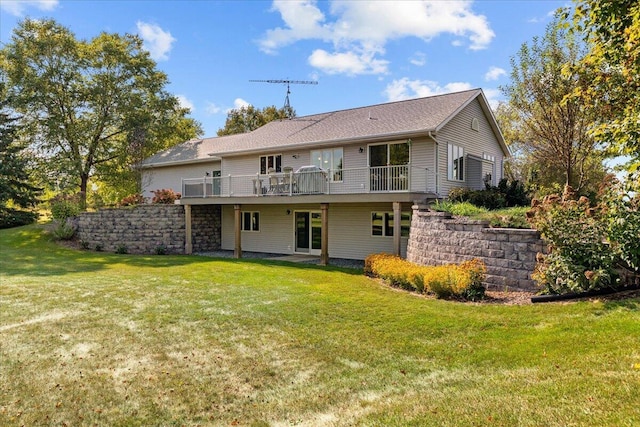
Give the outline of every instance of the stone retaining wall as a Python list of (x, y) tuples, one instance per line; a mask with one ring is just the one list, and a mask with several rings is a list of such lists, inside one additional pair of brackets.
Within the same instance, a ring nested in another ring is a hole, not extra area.
[(503, 290), (507, 288), (514, 290), (533, 291), (537, 289), (531, 277), (536, 263), (536, 253), (546, 253), (546, 245), (537, 231), (533, 230), (489, 228), (487, 222), (453, 218), (449, 215), (439, 212), (433, 212), (418, 206), (414, 206), (410, 235), (407, 248), (407, 260), (422, 265), (437, 265), (460, 262), (478, 258), (484, 262), (487, 268), (487, 277), (485, 283), (492, 289)]
[[(115, 252), (120, 246), (125, 247), (128, 253), (137, 254), (154, 254), (159, 246), (163, 244), (168, 254), (185, 254), (185, 218), (184, 207), (180, 205), (149, 204), (131, 207), (112, 209), (105, 209), (95, 212), (88, 212), (80, 214), (77, 221), (78, 230), (77, 235), (79, 240), (86, 243), (92, 251), (98, 247), (107, 252)], [(216, 250), (220, 249), (221, 233), (221, 211), (219, 206), (206, 206), (192, 206), (192, 230), (193, 248), (194, 252)]]

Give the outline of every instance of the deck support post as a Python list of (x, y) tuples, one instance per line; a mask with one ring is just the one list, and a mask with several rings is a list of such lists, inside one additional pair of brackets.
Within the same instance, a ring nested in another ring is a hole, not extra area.
[(320, 265), (325, 266), (329, 264), (328, 241), (328, 217), (329, 203), (321, 203), (321, 250)]
[(184, 205), (185, 219), (185, 254), (189, 255), (192, 254), (193, 249), (192, 242), (192, 222), (191, 209), (191, 205)]
[(241, 242), (241, 204), (234, 204), (234, 219), (235, 235), (234, 258), (238, 259), (242, 257)]
[(393, 254), (401, 257), (401, 215), (402, 215), (400, 202), (393, 202)]

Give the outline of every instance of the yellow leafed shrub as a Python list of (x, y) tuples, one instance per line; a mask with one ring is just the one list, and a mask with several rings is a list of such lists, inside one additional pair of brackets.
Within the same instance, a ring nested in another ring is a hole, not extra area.
[(397, 256), (383, 253), (370, 255), (365, 261), (365, 274), (374, 277), (379, 277), (391, 285), (423, 293), (432, 292), (439, 298), (455, 297), (473, 300), (483, 298), (485, 289), (482, 284), (486, 273), (486, 267), (481, 260), (476, 259), (462, 263), (458, 265), (454, 264), (437, 266), (420, 266), (407, 261)]

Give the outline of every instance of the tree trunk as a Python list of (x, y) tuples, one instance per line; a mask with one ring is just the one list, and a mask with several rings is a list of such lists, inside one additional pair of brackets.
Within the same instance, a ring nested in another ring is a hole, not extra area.
[(87, 188), (89, 179), (89, 175), (85, 173), (82, 173), (80, 177), (81, 180), (80, 185), (79, 198), (80, 206), (83, 211), (86, 210), (87, 202)]

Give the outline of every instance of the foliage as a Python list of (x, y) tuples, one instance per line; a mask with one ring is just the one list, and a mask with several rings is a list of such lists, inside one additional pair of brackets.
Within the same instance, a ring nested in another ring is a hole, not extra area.
[(603, 218), (600, 208), (592, 207), (589, 200), (585, 196), (575, 200), (571, 191), (567, 189), (562, 197), (557, 195), (546, 196), (542, 201), (536, 200), (532, 201), (532, 210), (527, 214), (531, 223), (549, 243), (550, 254), (546, 256), (540, 255), (533, 277), (547, 293), (558, 294), (593, 290), (616, 285), (617, 274), (615, 270), (616, 255), (610, 243), (605, 240), (607, 223)]
[(174, 204), (175, 201), (181, 199), (181, 194), (176, 192), (171, 189), (158, 189), (151, 192), (155, 195), (152, 199), (152, 203), (157, 204)]
[(632, 173), (640, 170), (640, 4), (635, 0), (577, 0), (572, 18), (569, 11), (565, 12), (565, 18), (573, 31), (583, 36), (590, 50), (581, 61), (566, 67), (566, 73), (580, 75), (580, 84), (567, 99), (566, 103), (576, 100), (594, 105), (599, 114), (594, 118), (593, 135), (601, 141), (608, 141), (615, 154), (629, 156), (629, 161), (626, 166), (627, 170)]
[(51, 213), (53, 219), (63, 222), (70, 218), (77, 216), (83, 209), (82, 206), (82, 199), (78, 194), (72, 195), (59, 194), (51, 199), (49, 202)]
[(453, 202), (468, 202), (476, 206), (492, 210), (516, 206), (526, 206), (530, 204), (530, 200), (523, 184), (519, 181), (509, 181), (506, 177), (500, 180), (497, 186), (488, 186), (483, 190), (474, 190), (466, 188), (456, 188), (451, 190), (449, 194), (449, 199)]
[(614, 252), (618, 254), (625, 267), (636, 272), (640, 272), (640, 193), (632, 192), (630, 184), (623, 184), (613, 178), (603, 188), (601, 194), (603, 214), (606, 227), (606, 236), (611, 245)]
[(118, 244), (115, 250), (116, 255), (117, 254), (127, 254), (128, 252), (128, 247), (124, 244)]
[(490, 226), (494, 228), (507, 228), (530, 229), (531, 227), (526, 218), (526, 214), (529, 210), (529, 207), (513, 207), (499, 210), (491, 211), (477, 215), (475, 218), (488, 221)]
[(486, 268), (483, 262), (476, 259), (456, 265), (426, 266), (419, 266), (394, 255), (380, 253), (369, 255), (365, 260), (364, 273), (369, 276), (381, 278), (391, 285), (404, 289), (424, 293), (428, 292), (433, 293), (439, 298), (449, 298), (454, 297), (474, 301), (483, 298), (485, 289), (483, 283), (486, 273)]
[(154, 249), (154, 253), (157, 255), (165, 255), (168, 253), (168, 249), (167, 246), (161, 243), (160, 243), (156, 245)]
[(259, 109), (251, 105), (247, 105), (237, 109), (233, 109), (228, 112), (224, 127), (217, 130), (217, 135), (221, 136), (245, 133), (252, 131), (272, 121), (279, 120), (285, 120), (296, 116), (295, 111), (289, 107), (289, 109), (283, 108), (278, 109), (274, 106), (270, 106)]
[[(41, 161), (41, 166), (63, 183), (72, 183), (82, 196), (86, 197), (89, 180), (94, 172), (106, 179), (124, 170), (131, 172), (131, 167), (150, 154), (177, 142), (172, 136), (179, 129), (187, 130), (178, 137), (192, 137), (200, 132), (199, 124), (185, 117), (189, 110), (180, 107), (178, 99), (166, 92), (168, 77), (157, 69), (155, 63), (143, 48), (142, 40), (136, 36), (103, 33), (89, 41), (78, 40), (71, 31), (52, 20), (37, 20), (25, 19), (15, 28), (11, 42), (0, 51), (0, 65), (6, 77), (12, 108), (21, 114), (24, 137), (30, 140)], [(138, 182), (129, 175), (124, 179), (134, 185)]]
[(468, 202), (455, 202), (447, 200), (439, 201), (430, 206), (430, 208), (436, 211), (443, 212), (448, 212), (454, 215), (461, 216), (473, 216), (488, 212), (486, 208), (479, 207), (472, 204)]
[(37, 212), (32, 211), (28, 211), (10, 208), (0, 208), (0, 229), (10, 228), (30, 224), (36, 221), (39, 216)]
[(40, 189), (31, 184), (30, 173), (30, 161), (26, 154), (26, 145), (21, 142), (18, 137), (19, 127), (17, 123), (18, 119), (10, 115), (8, 105), (9, 101), (5, 94), (5, 86), (0, 80), (0, 228), (7, 228), (32, 223), (37, 219), (38, 214), (24, 209), (33, 208), (37, 202)]
[(125, 197), (118, 203), (118, 206), (123, 207), (130, 206), (134, 206), (146, 203), (146, 199), (142, 194), (138, 193), (134, 194), (132, 194)]
[(527, 168), (518, 174), (527, 184), (549, 186), (554, 182), (572, 186), (582, 194), (585, 188), (596, 185), (604, 175), (603, 159), (605, 154), (589, 131), (592, 118), (600, 112), (589, 103), (577, 98), (567, 99), (578, 87), (577, 73), (566, 73), (567, 64), (578, 64), (584, 56), (584, 47), (572, 34), (564, 29), (559, 20), (555, 19), (547, 28), (543, 38), (534, 37), (532, 42), (523, 44), (516, 56), (511, 58), (511, 83), (500, 88), (509, 102), (501, 110), (501, 123), (509, 130), (507, 143), (514, 146), (519, 165)]
[(66, 219), (62, 220), (55, 220), (53, 223), (53, 228), (51, 232), (52, 235), (55, 240), (72, 240), (76, 234), (77, 228), (74, 224), (70, 219)]

